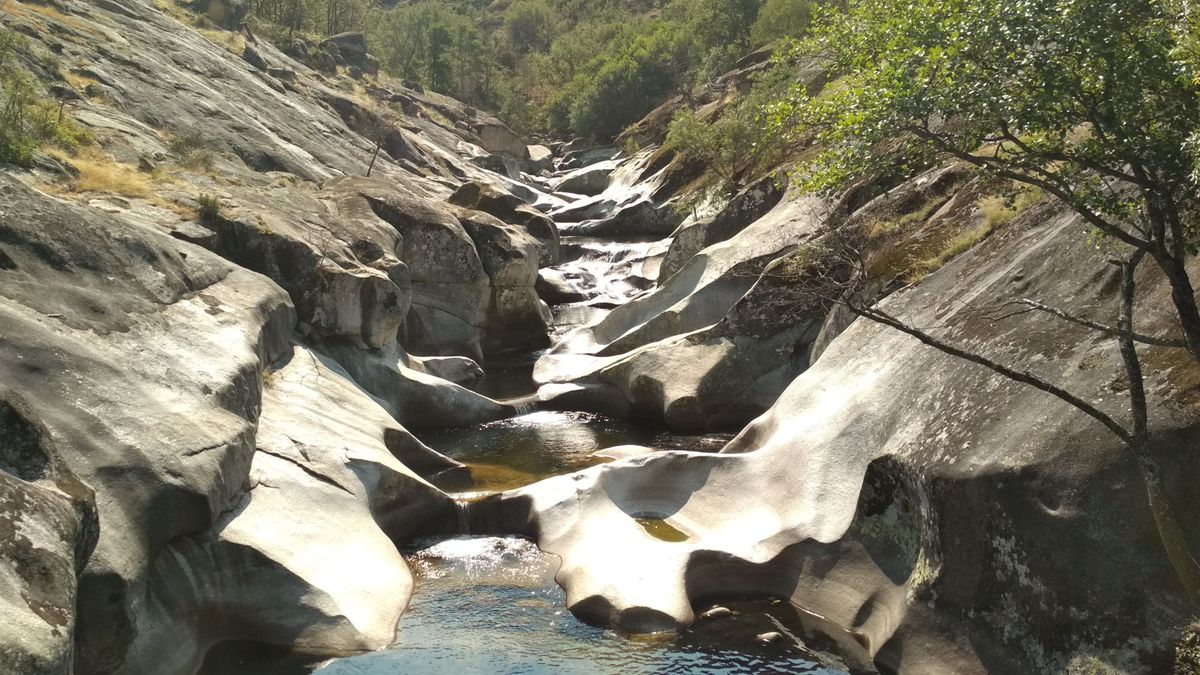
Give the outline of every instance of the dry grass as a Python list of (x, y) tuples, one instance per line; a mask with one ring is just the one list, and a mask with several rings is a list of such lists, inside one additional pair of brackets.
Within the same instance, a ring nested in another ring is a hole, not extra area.
[(116, 162), (96, 147), (84, 147), (72, 155), (59, 151), (49, 151), (50, 155), (59, 161), (73, 166), (79, 175), (66, 185), (69, 192), (82, 193), (113, 194), (128, 197), (149, 197), (152, 193), (152, 185), (163, 180), (160, 175), (139, 172), (136, 167)]
[(185, 9), (172, 0), (154, 0), (155, 7), (164, 13), (177, 19), (185, 19), (191, 16)]
[(78, 18), (64, 13), (53, 6), (36, 4), (27, 4), (20, 2), (14, 2), (4, 5), (3, 9), (11, 14), (19, 16), (33, 14), (62, 23), (76, 29), (90, 33), (95, 33), (87, 24)]
[(73, 87), (77, 90), (82, 91), (91, 85), (100, 84), (96, 79), (67, 71), (69, 72), (63, 73), (64, 79)]
[[(1041, 191), (1024, 187), (1010, 186), (1004, 193), (988, 194), (978, 199), (973, 210), (965, 210), (931, 219), (945, 199), (932, 199), (915, 210), (893, 219), (875, 222), (866, 228), (866, 236), (873, 250), (868, 265), (871, 275), (877, 278), (901, 279), (908, 283), (915, 283), (937, 270), (954, 258), (972, 248), (992, 233), (1042, 201), (1045, 196)], [(974, 220), (976, 224), (966, 229), (962, 228)]]
[(229, 31), (201, 28), (196, 29), (200, 34), (234, 54), (239, 56), (243, 53), (246, 43), (245, 38), (241, 33)]
[(80, 75), (69, 71), (62, 74), (63, 78), (68, 82), (74, 90), (85, 96), (92, 99), (103, 98), (99, 96), (94, 97), (87, 94), (88, 88), (101, 85), (99, 81), (91, 77)]
[(894, 219), (881, 219), (871, 224), (867, 231), (868, 240), (876, 240), (897, 232), (902, 233), (922, 224), (939, 208), (946, 203), (945, 196), (933, 196), (921, 205), (918, 209), (904, 214)]

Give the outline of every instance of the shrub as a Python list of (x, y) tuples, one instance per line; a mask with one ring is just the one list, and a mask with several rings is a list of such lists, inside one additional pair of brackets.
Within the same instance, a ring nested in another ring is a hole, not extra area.
[(200, 222), (207, 224), (216, 222), (220, 216), (221, 204), (219, 198), (213, 195), (204, 193), (198, 196), (197, 201), (198, 206), (197, 211), (197, 216)]
[(211, 144), (204, 132), (198, 125), (190, 125), (173, 133), (168, 142), (168, 149), (173, 153), (182, 157), (193, 151), (210, 148)]
[(750, 43), (755, 46), (761, 46), (772, 42), (777, 39), (787, 37), (801, 37), (807, 30), (813, 18), (814, 9), (812, 0), (766, 0), (750, 32)]
[(17, 52), (27, 49), (24, 39), (10, 31), (0, 28), (0, 161), (25, 166), (30, 164), (36, 149), (45, 144), (71, 149), (92, 140), (91, 134), (68, 116), (63, 104), (45, 100), (39, 96), (39, 85), (35, 77), (17, 63)]
[(705, 166), (709, 180), (728, 192), (737, 188), (739, 176), (747, 175), (755, 178), (764, 171), (772, 168), (783, 157), (785, 147), (766, 130), (759, 107), (753, 96), (728, 108), (715, 120), (710, 122), (700, 118), (689, 108), (685, 108), (676, 114), (668, 128), (666, 147), (673, 149)]
[(542, 0), (521, 0), (509, 6), (505, 14), (505, 32), (510, 45), (519, 53), (526, 53), (531, 51), (542, 52), (548, 50), (553, 39), (554, 17), (552, 9)]
[(598, 57), (588, 67), (587, 72), (578, 75), (561, 94), (569, 101), (569, 119), (571, 130), (590, 139), (609, 140), (652, 110), (666, 95), (679, 89), (687, 70), (687, 45), (679, 25), (663, 22), (655, 22), (643, 28), (633, 29), (617, 41), (618, 47)]

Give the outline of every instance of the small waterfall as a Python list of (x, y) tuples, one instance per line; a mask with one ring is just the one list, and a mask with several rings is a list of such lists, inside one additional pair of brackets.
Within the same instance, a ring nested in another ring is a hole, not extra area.
[(459, 499), (453, 499), (452, 502), (455, 513), (455, 528), (453, 533), (462, 535), (471, 534), (471, 529), (470, 525), (471, 517), (471, 504), (469, 500)]

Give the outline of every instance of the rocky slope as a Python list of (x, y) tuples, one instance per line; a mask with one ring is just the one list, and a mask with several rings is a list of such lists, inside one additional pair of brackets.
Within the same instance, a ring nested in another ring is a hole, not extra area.
[[(526, 534), (563, 560), (558, 576), (577, 615), (635, 631), (673, 629), (694, 621), (696, 602), (726, 592), (787, 597), (862, 670), (918, 672), (1161, 672), (1190, 613), (1158, 540), (1135, 465), (1098, 425), (1045, 396), (954, 360), (886, 328), (850, 318), (827, 299), (840, 271), (816, 254), (835, 230), (862, 236), (885, 308), (977, 350), (1034, 368), (1120, 416), (1124, 385), (1114, 344), (1099, 335), (1035, 314), (989, 319), (998, 302), (1028, 296), (1107, 321), (1115, 290), (1112, 274), (1073, 216), (1044, 201), (998, 220), (985, 201), (994, 187), (951, 165), (885, 190), (866, 187), (827, 203), (766, 178), (685, 217), (675, 206), (695, 189), (696, 167), (654, 146), (677, 99), (636, 127), (645, 150), (628, 156), (608, 148), (528, 147), (498, 120), (440, 96), (371, 75), (366, 51), (291, 44), (286, 53), (247, 32), (199, 31), (173, 2), (54, 0), (10, 3), (0, 21), (31, 41), (27, 64), (96, 136), (96, 146), (0, 174), (0, 671), (189, 674), (223, 641), (250, 641), (330, 655), (388, 646), (413, 587), (396, 543), (460, 527), (461, 507), (427, 481), (464, 468), (424, 446), (408, 429), (476, 424), (516, 414), (535, 400), (494, 401), (469, 389), (488, 359), (548, 348), (535, 365), (539, 405), (644, 419), (682, 429), (742, 429), (720, 454), (621, 447), (625, 459), (472, 503), (473, 530)], [(1148, 348), (1160, 464), (1192, 550), (1198, 550), (1197, 366), (1170, 349)], [(1170, 332), (1165, 287), (1147, 268), (1139, 323), (1149, 332)], [(918, 282), (897, 293), (905, 256), (936, 260)], [(719, 114), (725, 90), (706, 95), (706, 114)], [(743, 71), (718, 81), (732, 93), (746, 77)]]
[[(548, 312), (533, 290), (538, 268), (556, 234), (524, 212), (510, 222), (446, 201), (465, 182), (518, 189), (512, 179), (471, 163), (507, 165), (489, 151), (525, 146), (499, 122), (437, 95), (365, 86), (340, 70), (324, 75), (244, 32), (197, 32), (174, 4), (129, 1), (9, 3), (2, 22), (30, 41), (25, 65), (70, 103), (71, 113), (98, 141), (76, 155), (39, 156), (34, 171), (0, 175), (0, 344), (2, 496), (0, 670), (7, 672), (194, 672), (210, 646), (225, 640), (249, 640), (325, 653), (375, 649), (389, 644), (412, 585), (394, 542), (455, 525), (454, 504), (424, 478), (461, 467), (420, 444), (402, 425), (468, 424), (507, 416), (519, 408), (465, 390), (486, 354), (546, 344)], [(379, 133), (381, 149), (365, 179)]]

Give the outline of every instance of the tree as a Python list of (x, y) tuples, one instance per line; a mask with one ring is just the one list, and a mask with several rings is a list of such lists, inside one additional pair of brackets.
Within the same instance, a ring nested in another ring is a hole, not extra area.
[(807, 29), (813, 18), (813, 0), (766, 0), (761, 9), (750, 31), (750, 43), (755, 46), (762, 46), (784, 37), (800, 37)]
[(543, 52), (549, 49), (553, 39), (554, 27), (554, 15), (552, 9), (542, 0), (521, 0), (509, 6), (505, 14), (505, 32), (510, 44), (517, 52), (522, 54), (532, 51)]
[(371, 8), (371, 0), (325, 0), (325, 34), (332, 35), (353, 30), (361, 30), (365, 25), (367, 16)]
[[(1200, 314), (1186, 264), (1194, 253), (1200, 209), (1190, 156), (1184, 152), (1200, 118), (1200, 91), (1180, 40), (1179, 14), (1168, 0), (850, 0), (844, 12), (825, 12), (803, 50), (825, 59), (843, 80), (837, 89), (814, 96), (799, 90), (773, 111), (775, 123), (822, 148), (817, 158), (803, 167), (797, 179), (810, 190), (832, 191), (864, 175), (957, 159), (988, 174), (1038, 187), (1068, 205), (1100, 236), (1124, 250), (1117, 262), (1122, 271), (1122, 303), (1117, 326), (1093, 326), (1118, 339), (1130, 387), (1130, 423), (1121, 423), (1076, 396), (1029, 373), (954, 346), (877, 309), (850, 302), (854, 312), (907, 333), (931, 346), (1052, 394), (1102, 423), (1127, 446), (1141, 470), (1154, 517), (1170, 560), (1193, 602), (1200, 605), (1200, 569), (1185, 545), (1163, 495), (1157, 467), (1149, 451), (1152, 438), (1137, 343), (1150, 341), (1185, 348), (1200, 362)], [(1169, 284), (1182, 339), (1141, 336), (1133, 331), (1135, 292), (1133, 274), (1144, 259), (1155, 263)], [(1083, 320), (1033, 301), (1024, 304), (1074, 322)]]
[(686, 27), (687, 42), (691, 51), (689, 64), (696, 72), (697, 77), (702, 80), (725, 73), (748, 51), (750, 30), (758, 15), (761, 0), (677, 0), (682, 6), (677, 9), (680, 13), (678, 22)]
[(688, 69), (687, 44), (679, 25), (667, 22), (656, 22), (632, 29), (616, 39), (608, 51), (595, 59), (556, 96), (568, 111), (570, 128), (580, 135), (596, 139), (609, 140), (653, 109), (665, 95), (678, 89)]
[[(1018, 0), (913, 0), (853, 0), (845, 12), (826, 12), (815, 39), (805, 46), (831, 60), (833, 71), (844, 74), (843, 86), (833, 94), (811, 97), (801, 91), (776, 110), (776, 119), (801, 130), (825, 149), (801, 176), (807, 186), (822, 190), (897, 161), (913, 165), (951, 156), (997, 176), (1039, 187), (1074, 208), (1098, 233), (1146, 253), (1168, 276), (1181, 328), (1193, 355), (1200, 359), (1200, 315), (1185, 260), (1193, 253), (1200, 207), (1188, 155), (1181, 151), (1193, 134), (1200, 111), (1197, 83), (1176, 59), (1175, 18), (1161, 0)], [(884, 143), (892, 143), (892, 152), (881, 152)]]

